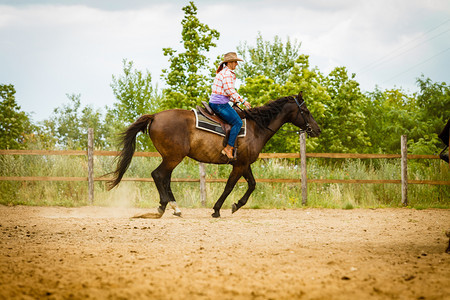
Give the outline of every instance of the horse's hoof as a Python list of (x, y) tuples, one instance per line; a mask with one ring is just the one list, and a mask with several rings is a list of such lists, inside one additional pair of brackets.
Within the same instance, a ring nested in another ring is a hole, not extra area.
[(157, 210), (161, 217), (163, 215), (165, 211), (161, 208), (159, 206)]
[(219, 218), (220, 217), (220, 213), (217, 211), (215, 211), (212, 215), (213, 218)]
[(232, 204), (232, 214), (233, 214), (239, 209), (237, 205), (235, 204), (236, 203)]
[(182, 214), (181, 211), (177, 211), (179, 212), (175, 211), (173, 214), (174, 216), (181, 217)]

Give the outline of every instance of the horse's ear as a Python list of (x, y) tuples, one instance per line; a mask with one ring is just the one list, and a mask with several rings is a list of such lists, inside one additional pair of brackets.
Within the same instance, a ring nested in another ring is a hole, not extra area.
[(301, 100), (303, 100), (303, 93), (301, 90), (298, 95), (298, 99)]

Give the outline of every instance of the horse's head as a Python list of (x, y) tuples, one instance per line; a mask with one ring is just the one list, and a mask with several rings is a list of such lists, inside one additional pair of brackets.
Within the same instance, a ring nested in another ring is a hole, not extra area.
[(302, 91), (297, 96), (293, 96), (294, 102), (296, 103), (292, 105), (294, 108), (289, 116), (290, 122), (304, 131), (311, 137), (317, 137), (321, 134), (321, 129), (308, 109), (302, 95)]

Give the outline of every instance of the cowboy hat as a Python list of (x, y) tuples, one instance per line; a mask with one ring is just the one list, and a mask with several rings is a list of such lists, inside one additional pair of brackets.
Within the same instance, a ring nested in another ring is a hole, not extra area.
[(222, 61), (219, 65), (222, 65), (224, 63), (238, 61), (244, 61), (240, 58), (238, 58), (236, 53), (234, 52), (230, 52), (225, 54)]

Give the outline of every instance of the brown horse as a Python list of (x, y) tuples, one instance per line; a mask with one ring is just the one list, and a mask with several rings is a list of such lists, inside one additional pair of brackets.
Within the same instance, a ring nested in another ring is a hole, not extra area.
[(232, 205), (232, 214), (244, 205), (255, 188), (256, 183), (251, 168), (251, 164), (256, 161), (261, 150), (268, 141), (280, 128), (284, 124), (289, 122), (307, 132), (309, 136), (316, 137), (320, 135), (321, 130), (306, 106), (301, 93), (297, 96), (288, 96), (270, 102), (265, 105), (244, 111), (247, 118), (247, 132), (245, 137), (238, 138), (237, 145), (238, 149), (236, 160), (231, 161), (225, 156), (221, 154), (223, 137), (206, 131), (196, 129), (195, 122), (195, 116), (193, 111), (177, 109), (163, 111), (152, 115), (143, 115), (132, 124), (128, 128), (123, 134), (122, 143), (123, 147), (119, 156), (117, 167), (114, 173), (114, 179), (110, 181), (110, 188), (115, 187), (119, 183), (130, 164), (135, 150), (136, 136), (139, 132), (148, 133), (155, 147), (162, 157), (162, 163), (151, 173), (160, 196), (160, 206), (157, 213), (162, 216), (169, 202), (175, 210), (175, 215), (181, 216), (181, 212), (177, 206), (170, 186), (172, 170), (187, 156), (200, 162), (216, 164), (231, 164), (233, 168), (222, 194), (215, 204), (213, 217), (220, 217), (220, 210), (225, 200), (232, 190), (242, 175), (248, 183), (248, 189), (242, 198), (236, 203)]

